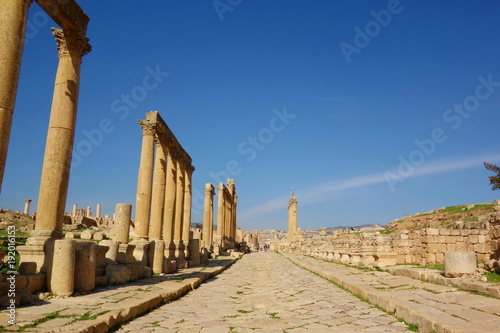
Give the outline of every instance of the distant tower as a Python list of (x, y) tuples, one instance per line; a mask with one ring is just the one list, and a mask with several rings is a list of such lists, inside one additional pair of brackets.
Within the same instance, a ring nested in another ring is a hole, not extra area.
[(292, 186), (291, 199), (289, 200), (288, 209), (288, 232), (287, 237), (288, 241), (293, 241), (297, 239), (298, 224), (297, 219), (297, 198), (294, 194), (294, 190)]

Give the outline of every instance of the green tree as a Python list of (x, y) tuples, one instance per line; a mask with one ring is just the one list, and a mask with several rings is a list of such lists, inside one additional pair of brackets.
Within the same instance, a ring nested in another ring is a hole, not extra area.
[(490, 181), (490, 183), (492, 186), (492, 190), (495, 190), (500, 189), (500, 167), (496, 165), (484, 162), (484, 164), (485, 168), (497, 174), (495, 175), (497, 176), (491, 176), (489, 177)]

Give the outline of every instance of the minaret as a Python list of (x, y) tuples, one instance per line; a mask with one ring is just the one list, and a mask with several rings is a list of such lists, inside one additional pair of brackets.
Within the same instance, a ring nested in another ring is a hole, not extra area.
[(292, 187), (291, 195), (291, 199), (289, 200), (288, 209), (288, 232), (287, 237), (288, 241), (293, 241), (297, 239), (297, 231), (298, 227), (297, 216), (297, 198), (294, 194), (294, 188)]

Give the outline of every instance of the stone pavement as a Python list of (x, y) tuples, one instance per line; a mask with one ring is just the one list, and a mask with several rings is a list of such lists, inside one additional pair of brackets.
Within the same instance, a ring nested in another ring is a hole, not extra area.
[(107, 332), (111, 327), (134, 318), (163, 303), (171, 302), (194, 289), (206, 280), (218, 274), (236, 261), (235, 257), (220, 257), (216, 260), (210, 260), (203, 265), (181, 270), (176, 273), (144, 279), (137, 280), (123, 285), (111, 286), (107, 288), (98, 288), (88, 295), (68, 297), (53, 297), (36, 305), (16, 308), (16, 327), (8, 324), (9, 319), (7, 310), (0, 311), (0, 331), (29, 332)]
[(482, 332), (500, 332), (500, 300), (492, 297), (487, 297), (463, 291), (455, 287), (435, 284), (403, 276), (396, 276), (386, 272), (372, 270), (367, 271), (328, 262), (304, 256), (288, 255), (286, 257), (300, 266), (310, 270), (334, 282), (348, 290), (407, 322), (419, 327), (420, 332), (461, 332), (465, 333)]
[(167, 304), (149, 313), (122, 326), (118, 332), (199, 332), (203, 333), (216, 332), (301, 332), (305, 331), (322, 332), (355, 332), (359, 331), (380, 332), (409, 332), (406, 325), (400, 322), (394, 317), (361, 300), (324, 279), (298, 267), (281, 255), (273, 252), (255, 252), (244, 256), (238, 263), (223, 273), (203, 284), (199, 288), (173, 303)]

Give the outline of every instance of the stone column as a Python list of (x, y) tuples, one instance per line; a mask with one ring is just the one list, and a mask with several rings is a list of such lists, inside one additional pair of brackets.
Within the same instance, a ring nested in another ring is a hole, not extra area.
[(62, 239), (54, 241), (54, 254), (52, 270), (48, 277), (48, 282), (49, 290), (54, 294), (60, 296), (70, 296), (74, 293), (75, 257), (75, 240), (67, 239)]
[(91, 207), (89, 206), (87, 206), (86, 212), (86, 216), (89, 217), (91, 217)]
[(101, 204), (97, 204), (96, 208), (96, 212), (95, 217), (100, 218), (101, 216)]
[(29, 199), (25, 199), (24, 215), (25, 214), (29, 214), (30, 204), (30, 202), (33, 200)]
[(206, 248), (210, 251), (212, 245), (213, 215), (213, 204), (214, 188), (211, 183), (207, 183), (204, 190), (205, 194), (204, 208), (203, 223), (203, 238)]
[(123, 244), (128, 244), (129, 238), (129, 234), (131, 217), (131, 213), (132, 205), (128, 204), (116, 204), (115, 216), (114, 225), (113, 240), (117, 241)]
[(35, 231), (33, 236), (62, 238), (62, 227), (66, 202), (75, 130), (80, 78), (80, 68), (83, 56), (91, 50), (88, 40), (85, 36), (78, 32), (53, 28), (53, 33), (58, 44), (59, 58), (59, 63), (56, 76), (50, 119), (41, 178)]
[[(217, 236), (222, 243), (225, 232), (225, 192), (224, 194), (225, 187), (223, 183), (219, 183), (218, 190), (218, 200), (217, 221)], [(215, 244), (218, 246), (222, 246), (224, 244)]]
[(237, 232), (236, 215), (237, 200), (238, 196), (236, 195), (233, 196), (232, 213), (232, 234), (231, 236), (234, 240), (235, 242), (239, 241), (236, 239)]
[(177, 160), (177, 166), (176, 189), (176, 198), (174, 228), (174, 242), (176, 246), (176, 252), (175, 257), (180, 258), (184, 257), (183, 256), (182, 231), (183, 218), (184, 210), (184, 193), (185, 181), (184, 168), (183, 163), (179, 160)]
[(288, 230), (287, 239), (290, 241), (294, 241), (296, 237), (298, 224), (297, 223), (297, 198), (296, 196), (292, 196), (289, 202), (288, 209)]
[(184, 251), (185, 257), (189, 257), (189, 245), (191, 224), (192, 194), (192, 173), (194, 172), (194, 168), (192, 165), (188, 165), (185, 169), (184, 178), (185, 178), (184, 197), (184, 208), (182, 230), (182, 238), (184, 246)]
[(175, 216), (176, 188), (176, 178), (177, 180), (176, 171), (176, 161), (172, 157), (172, 150), (168, 148), (167, 165), (166, 177), (165, 200), (164, 208), (163, 231), (163, 239), (165, 242), (165, 256), (168, 258), (175, 258), (175, 247), (173, 242), (174, 238), (174, 232), (173, 228), (174, 224)]
[(152, 185), (154, 154), (154, 137), (156, 130), (156, 124), (148, 120), (138, 120), (141, 126), (143, 131), (142, 133), (143, 137), (137, 186), (135, 224), (135, 234), (134, 239), (139, 240), (148, 240), (149, 222), (151, 207)]
[(154, 170), (152, 202), (151, 205), (152, 207), (151, 220), (149, 232), (149, 239), (159, 240), (162, 239), (162, 226), (164, 210), (165, 198), (166, 169), (166, 156), (164, 146), (163, 148), (158, 140), (156, 146), (156, 154)]
[(77, 204), (74, 204), (72, 210), (72, 216), (75, 217), (77, 216), (77, 206), (78, 208)]
[(20, 69), (25, 37), (28, 12), (32, 0), (2, 0), (0, 4), (0, 44), (0, 129), (0, 192), (1, 189), (5, 167), (9, 141), (13, 115), (17, 93)]
[(96, 263), (97, 248), (97, 244), (91, 241), (85, 241), (81, 242), (75, 242), (75, 258), (74, 281), (74, 289), (80, 293), (80, 294), (84, 294), (94, 289), (95, 287)]

